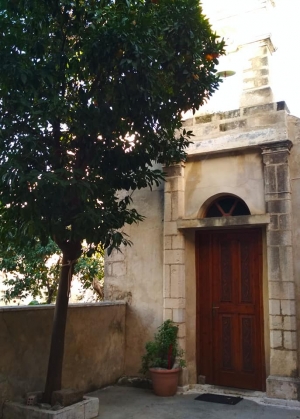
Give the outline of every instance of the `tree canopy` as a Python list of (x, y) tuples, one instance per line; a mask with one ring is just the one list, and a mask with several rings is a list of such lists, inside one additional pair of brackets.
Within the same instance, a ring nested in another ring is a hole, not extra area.
[(142, 219), (136, 210), (128, 207), (131, 202), (130, 192), (119, 200), (116, 194), (120, 189), (129, 191), (152, 185), (161, 180), (161, 171), (152, 169), (153, 162), (168, 164), (182, 160), (191, 135), (181, 129), (181, 111), (199, 108), (218, 86), (218, 79), (215, 73), (216, 56), (223, 53), (223, 44), (211, 30), (208, 20), (202, 15), (198, 0), (120, 1), (88, 0), (50, 0), (43, 2), (36, 0), (5, 1), (0, 14), (0, 58), (2, 65), (0, 71), (0, 174), (1, 228), (5, 237), (12, 224), (18, 227), (17, 241), (39, 238), (44, 244), (50, 236), (57, 243), (86, 240), (92, 247), (101, 242), (106, 246), (118, 246), (125, 239), (118, 230), (125, 224)]
[[(3, 275), (3, 283), (5, 287), (2, 298), (7, 304), (16, 299), (21, 301), (29, 297), (33, 300), (38, 299), (40, 303), (50, 304), (55, 302), (58, 286), (61, 261), (61, 251), (54, 241), (50, 240), (44, 247), (38, 240), (33, 244), (18, 246), (8, 241), (0, 242), (0, 271)], [(87, 290), (95, 291), (93, 301), (100, 299), (101, 289), (101, 281), (104, 276), (104, 258), (103, 251), (94, 253), (92, 257), (88, 257), (85, 247), (83, 245), (83, 252), (76, 264), (74, 270), (74, 274), (80, 286), (78, 290), (78, 300), (84, 299)]]
[(154, 163), (169, 165), (183, 160), (192, 133), (182, 129), (181, 115), (183, 111), (198, 109), (217, 88), (219, 83), (215, 68), (218, 56), (224, 53), (224, 44), (211, 29), (209, 22), (203, 14), (198, 0), (2, 0), (0, 13), (0, 240), (9, 239), (21, 246), (39, 241), (43, 246), (51, 237), (63, 252), (58, 293), (55, 311), (44, 400), (49, 402), (53, 391), (61, 388), (62, 366), (69, 291), (75, 263), (81, 254), (83, 239), (88, 243), (90, 255), (100, 243), (109, 251), (129, 242), (120, 230), (124, 224), (136, 222), (143, 219), (132, 205), (131, 192), (136, 189), (153, 186), (163, 179), (162, 170), (155, 168)]

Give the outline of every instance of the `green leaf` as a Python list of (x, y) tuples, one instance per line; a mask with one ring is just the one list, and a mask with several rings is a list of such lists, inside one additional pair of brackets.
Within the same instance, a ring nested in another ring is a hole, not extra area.
[[(69, 0), (62, 2), (39, 2), (35, 0), (5, 1), (0, 16), (0, 59), (1, 121), (0, 144), (0, 239), (7, 243), (9, 237), (21, 246), (43, 243), (52, 238), (64, 248), (67, 243), (82, 243), (85, 239), (90, 247), (101, 245), (107, 247), (109, 252), (131, 242), (122, 232), (122, 226), (144, 220), (136, 210), (130, 196), (135, 189), (157, 187), (163, 180), (162, 165), (170, 165), (184, 160), (192, 133), (181, 129), (181, 111), (198, 109), (218, 88), (219, 79), (216, 75), (216, 63), (203, 58), (209, 51), (224, 54), (224, 42), (217, 37), (203, 14), (198, 0), (186, 0), (160, 1), (156, 4), (143, 1), (121, 0), (117, 2), (76, 2)], [(121, 200), (116, 198), (121, 190), (126, 192)]]

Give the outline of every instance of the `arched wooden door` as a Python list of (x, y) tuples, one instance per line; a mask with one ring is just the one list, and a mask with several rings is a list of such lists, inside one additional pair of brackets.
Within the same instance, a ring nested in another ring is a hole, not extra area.
[(196, 233), (197, 289), (197, 357), (198, 375), (205, 376), (206, 383), (223, 386), (259, 390), (265, 390), (265, 378), (263, 330), (262, 287), (262, 241), (260, 229), (241, 229), (243, 230), (205, 231)]

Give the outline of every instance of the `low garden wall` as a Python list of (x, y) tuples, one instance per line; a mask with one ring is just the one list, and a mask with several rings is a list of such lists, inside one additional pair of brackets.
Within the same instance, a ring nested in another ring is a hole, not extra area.
[[(79, 389), (87, 392), (114, 383), (124, 372), (125, 340), (125, 323), (126, 305), (122, 302), (116, 303), (105, 302), (94, 304), (75, 304), (69, 306), (66, 333), (63, 375), (63, 388), (70, 388)], [(0, 307), (0, 419), (4, 400), (16, 399), (29, 391), (43, 390), (47, 371), (54, 306), (45, 305), (41, 306), (11, 307)]]

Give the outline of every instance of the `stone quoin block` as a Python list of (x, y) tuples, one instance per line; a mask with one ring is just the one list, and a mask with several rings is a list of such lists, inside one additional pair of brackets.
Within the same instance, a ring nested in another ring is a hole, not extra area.
[(270, 333), (270, 344), (271, 348), (282, 348), (283, 344), (283, 335), (282, 337), (283, 332), (278, 330), (271, 330)]
[(172, 236), (172, 249), (184, 249), (185, 247), (185, 238), (183, 234), (179, 233), (178, 234), (177, 236)]
[(280, 230), (276, 231), (272, 230), (267, 232), (267, 242), (268, 246), (291, 246), (292, 244), (292, 235), (290, 230), (286, 230), (282, 231)]
[(279, 229), (282, 230), (291, 230), (292, 226), (292, 218), (291, 214), (283, 214), (279, 215)]
[(173, 221), (169, 222), (165, 222), (164, 225), (164, 235), (167, 236), (177, 235), (178, 231), (177, 227), (177, 223), (176, 221)]
[(170, 290), (171, 294), (171, 298), (177, 298), (177, 297), (181, 298), (185, 298), (185, 269), (184, 265), (172, 265), (171, 268), (171, 285)]
[(289, 172), (289, 166), (286, 164), (281, 164), (276, 166), (277, 180), (278, 187), (278, 191), (291, 193), (291, 186)]
[(280, 315), (281, 313), (280, 300), (274, 300), (270, 299), (269, 302), (269, 314), (272, 315)]
[(184, 191), (184, 178), (180, 177), (176, 177), (172, 178), (167, 178), (167, 179), (164, 185), (165, 187), (165, 192), (169, 192)]
[(295, 400), (295, 401), (299, 399), (300, 391), (300, 380), (296, 378), (286, 377), (268, 376), (266, 383), (266, 388), (267, 396), (271, 399), (269, 399), (272, 404), (271, 398), (274, 398), (290, 400)]
[(293, 282), (270, 281), (269, 281), (269, 294), (271, 299), (289, 300), (293, 300), (295, 297), (295, 287)]
[(279, 215), (277, 214), (272, 214), (270, 217), (270, 222), (268, 228), (270, 230), (278, 230), (279, 226)]
[(266, 166), (264, 171), (265, 185), (265, 192), (267, 193), (272, 192), (277, 190), (277, 186), (276, 167), (274, 166)]
[(172, 217), (172, 221), (176, 220), (179, 218), (184, 216), (184, 193), (180, 191), (178, 192), (176, 192), (172, 193), (171, 204)]
[(270, 322), (270, 329), (273, 330), (282, 330), (283, 326), (283, 319), (281, 315), (271, 315), (269, 316)]
[(290, 246), (280, 246), (279, 249), (279, 260), (281, 275), (281, 280), (284, 281), (288, 281), (293, 282), (294, 280), (293, 259), (293, 254), (292, 247)]
[[(165, 236), (164, 239), (164, 249), (167, 250), (171, 250), (172, 248), (172, 237), (174, 236)], [(175, 235), (174, 237), (176, 237)]]
[(164, 309), (163, 312), (163, 319), (164, 321), (169, 319), (173, 320), (173, 310), (171, 309)]
[(284, 331), (283, 334), (283, 345), (285, 349), (294, 350), (298, 349), (297, 348), (297, 333), (293, 331)]
[(274, 281), (280, 280), (280, 267), (278, 263), (279, 257), (279, 246), (269, 246), (267, 249), (268, 254), (269, 270), (269, 280)]
[(282, 300), (280, 303), (281, 309), (281, 313), (284, 317), (286, 315), (291, 316), (296, 315), (296, 304), (294, 300)]
[(164, 252), (164, 263), (167, 264), (173, 265), (176, 264), (184, 264), (184, 257), (185, 255), (184, 250), (178, 249), (166, 250)]
[(296, 351), (276, 349), (271, 349), (270, 352), (271, 363), (270, 364), (270, 374), (280, 376), (294, 377), (297, 373), (297, 353)]
[(283, 329), (286, 330), (291, 331), (295, 331), (297, 329), (296, 322), (296, 316), (283, 316)]
[(283, 200), (275, 199), (277, 200), (272, 200), (267, 202), (266, 204), (267, 210), (268, 213), (283, 214), (290, 213), (291, 211), (291, 204), (290, 200)]
[(167, 298), (165, 299), (164, 300), (164, 308), (167, 309), (182, 308), (182, 309), (186, 307), (186, 302), (185, 298)]
[(164, 220), (165, 222), (169, 222), (172, 221), (172, 203), (171, 205), (172, 199), (172, 195), (170, 192), (164, 194)]
[(164, 277), (163, 292), (163, 297), (166, 298), (170, 298), (171, 296), (171, 289), (170, 272), (170, 267), (169, 265), (165, 265)]
[(185, 322), (185, 309), (173, 309), (173, 321), (177, 323), (181, 323)]

